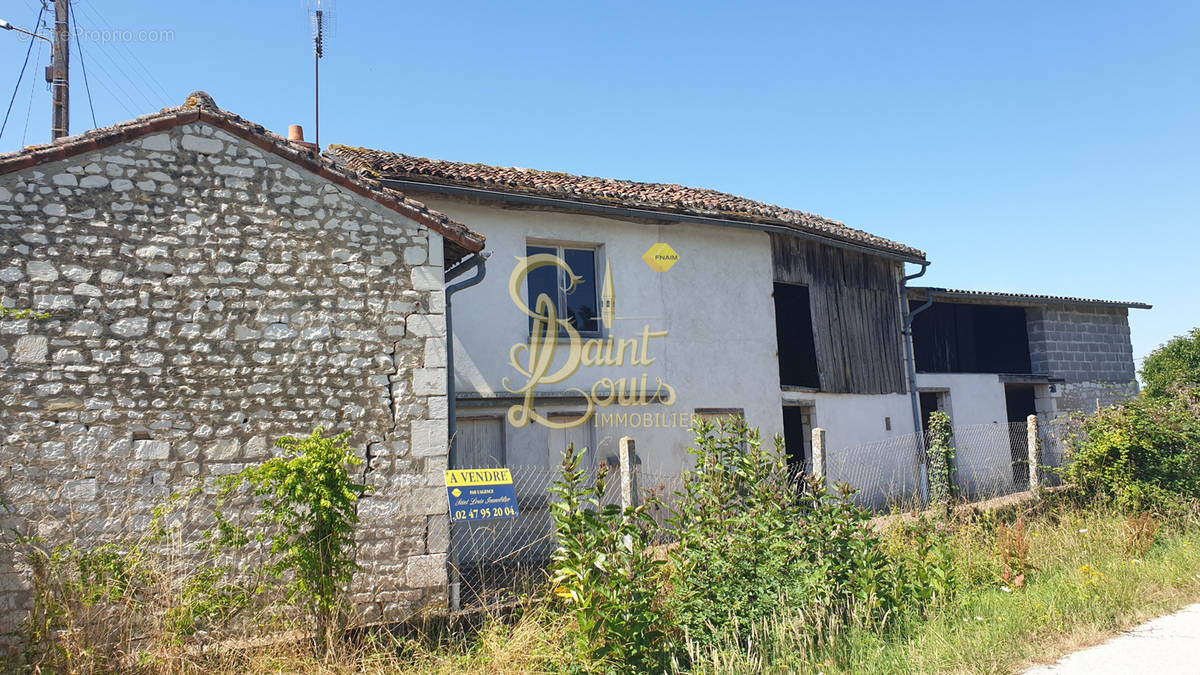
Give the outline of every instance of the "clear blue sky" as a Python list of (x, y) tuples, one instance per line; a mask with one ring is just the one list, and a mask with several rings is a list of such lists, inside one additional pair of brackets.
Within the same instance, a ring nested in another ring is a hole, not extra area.
[[(1136, 300), (1155, 304), (1154, 310), (1130, 312), (1136, 357), (1200, 323), (1200, 227), (1200, 2), (925, 3), (571, 2), (377, 2), (337, 0), (336, 26), (322, 70), (322, 143), (356, 144), (433, 157), (709, 187), (813, 212), (924, 249), (933, 263), (925, 282), (939, 286)], [(210, 91), (219, 105), (284, 134), (289, 123), (303, 123), (312, 134), (312, 56), (304, 2), (77, 0), (78, 25), (89, 31), (128, 29), (134, 41), (103, 43), (101, 34), (85, 34), (82, 46), (99, 125), (181, 103), (194, 88)], [(0, 149), (48, 140), (49, 94), (31, 62)], [(12, 32), (0, 34), (0, 105), (6, 106), (28, 44)], [(73, 52), (72, 131), (92, 127), (78, 54)], [(0, 17), (29, 28), (37, 12), (37, 0), (4, 0)]]

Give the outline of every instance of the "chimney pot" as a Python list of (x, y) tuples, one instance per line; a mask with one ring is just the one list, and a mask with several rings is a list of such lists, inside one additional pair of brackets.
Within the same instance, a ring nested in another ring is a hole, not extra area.
[(289, 125), (288, 136), (288, 140), (291, 141), (304, 142), (304, 135), (302, 126), (297, 124)]

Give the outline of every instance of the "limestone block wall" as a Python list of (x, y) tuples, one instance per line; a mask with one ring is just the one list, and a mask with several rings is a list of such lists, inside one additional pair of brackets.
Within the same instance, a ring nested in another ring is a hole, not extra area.
[[(49, 320), (0, 320), (0, 495), (9, 511), (0, 510), (0, 526), (43, 535), (50, 541), (96, 542), (145, 529), (156, 501), (211, 477), (232, 473), (272, 455), (277, 436), (307, 434), (316, 426), (355, 432), (351, 442), (370, 457), (362, 471), (373, 492), (361, 505), (360, 573), (352, 597), (368, 618), (398, 617), (426, 603), (445, 601), (448, 537), (442, 471), (446, 465), (445, 330), (441, 236), (358, 194), (210, 125), (197, 122), (93, 152), (0, 176), (0, 302), (51, 313)], [(30, 601), (27, 576), (7, 553), (0, 553), (0, 635), (13, 635)]]
[(1094, 411), (1097, 398), (1104, 406), (1135, 395), (1137, 390), (1127, 308), (1082, 305), (1057, 308), (1026, 308), (1027, 327), (1033, 372), (1063, 378), (1066, 384), (1057, 408), (1061, 411)]

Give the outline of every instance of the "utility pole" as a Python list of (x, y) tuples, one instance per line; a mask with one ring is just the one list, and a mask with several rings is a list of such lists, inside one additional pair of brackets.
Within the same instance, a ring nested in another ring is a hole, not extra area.
[(69, 135), (69, 0), (55, 0), (55, 25), (53, 49), (53, 62), (47, 73), (47, 80), (52, 82), (53, 90), (52, 127), (52, 139), (56, 140)]

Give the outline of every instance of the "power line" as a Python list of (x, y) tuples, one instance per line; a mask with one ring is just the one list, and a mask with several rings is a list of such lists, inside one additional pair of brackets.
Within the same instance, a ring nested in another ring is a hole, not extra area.
[[(2, 124), (0, 124), (0, 138), (2, 138), (16, 97), (19, 91), (27, 65), (35, 43), (37, 40), (30, 36), (30, 43), (15, 87)], [(45, 5), (42, 5), (34, 24), (33, 30), (36, 32), (40, 27), (43, 14), (45, 10)]]
[(111, 85), (105, 84), (103, 80), (100, 81), (105, 87), (111, 97), (117, 102), (130, 118), (138, 117), (138, 113), (134, 111), (139, 107), (125, 90), (118, 80), (108, 70), (100, 60), (94, 61), (93, 65), (99, 68), (99, 74), (106, 78)]
[[(161, 95), (162, 99), (169, 104), (171, 97), (159, 81), (124, 42), (116, 41), (119, 49), (115, 50), (116, 54), (121, 57), (140, 80), (150, 88), (157, 89), (156, 96)], [(94, 24), (101, 26), (114, 33), (118, 32), (103, 18), (103, 12), (94, 12), (86, 3), (79, 5), (91, 18)], [(123, 70), (114, 58), (112, 63), (121, 70), (133, 84), (135, 79)], [(143, 92), (143, 96), (153, 108), (154, 104)], [(137, 73), (140, 68), (141, 73)]]
[[(31, 88), (29, 102), (22, 137), (21, 146), (25, 146), (34, 96), (36, 85), (36, 79), (31, 80)], [(40, 63), (40, 47), (37, 51), (38, 55), (35, 60), (35, 72), (36, 72)]]
[[(75, 34), (77, 49), (87, 95), (94, 129), (98, 127), (96, 120), (92, 96), (90, 92), (90, 85), (89, 85), (84, 57), (79, 36), (78, 23), (76, 19), (76, 30)], [(75, 3), (71, 1), (69, 4), (73, 10), (70, 13), (73, 18), (75, 14), (74, 9)]]

